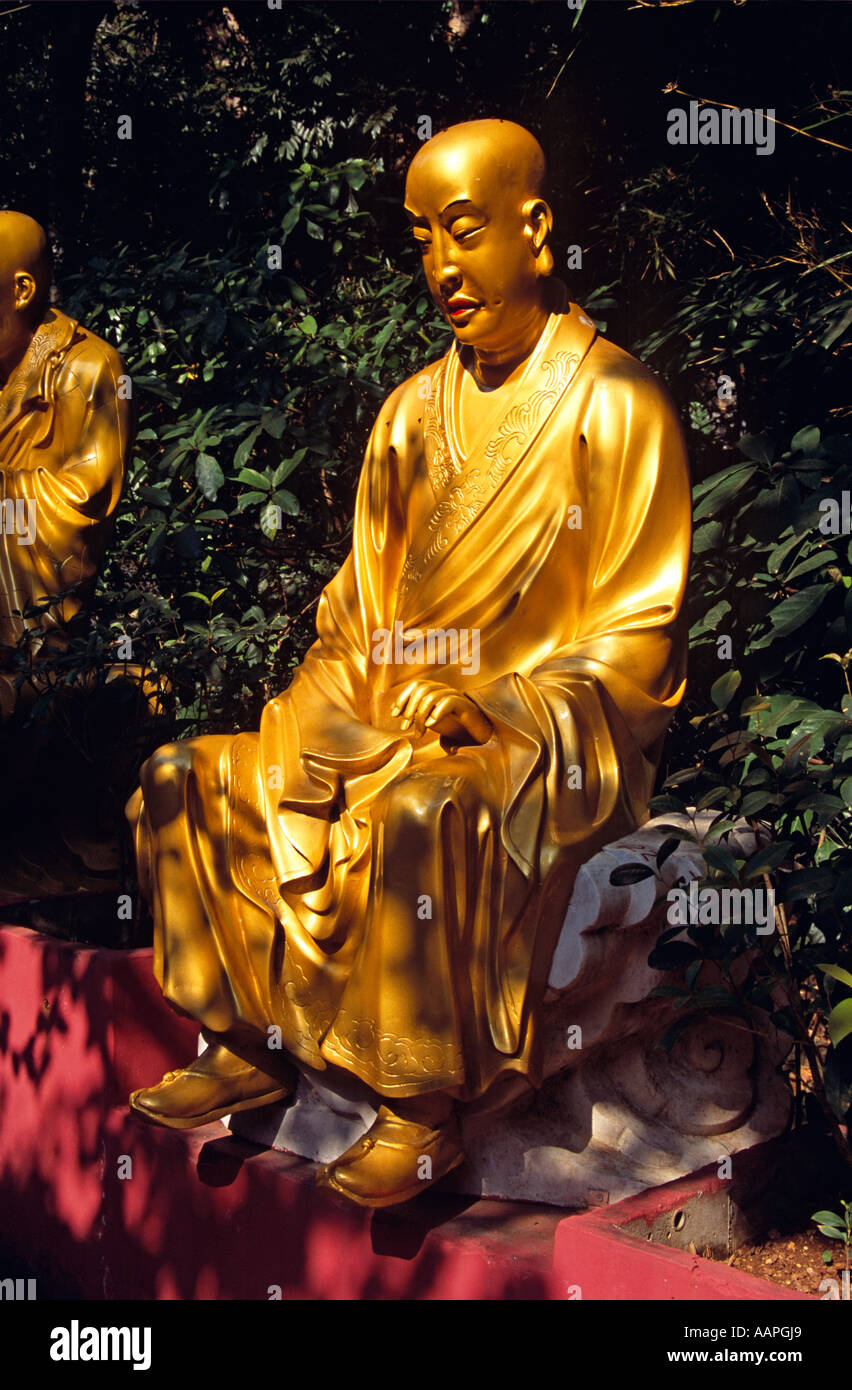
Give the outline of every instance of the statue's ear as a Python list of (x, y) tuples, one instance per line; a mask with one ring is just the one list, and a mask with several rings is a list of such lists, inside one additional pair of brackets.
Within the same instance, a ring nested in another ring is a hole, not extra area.
[(536, 270), (539, 275), (546, 276), (552, 273), (554, 264), (549, 242), (553, 226), (553, 216), (551, 208), (544, 199), (538, 197), (525, 201), (521, 211), (525, 221), (524, 233), (536, 262)]
[(25, 310), (33, 304), (37, 290), (36, 279), (26, 271), (16, 271), (14, 277), (15, 297), (14, 301), (16, 310)]

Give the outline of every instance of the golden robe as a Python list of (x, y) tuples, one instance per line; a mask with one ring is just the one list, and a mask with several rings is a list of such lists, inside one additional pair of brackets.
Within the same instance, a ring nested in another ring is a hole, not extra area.
[[(442, 1090), (470, 1102), (513, 1073), (540, 1083), (537, 1020), (550, 962), (577, 868), (598, 848), (645, 819), (661, 738), (684, 689), (685, 645), (681, 613), (690, 547), (690, 496), (684, 444), (674, 409), (653, 373), (604, 338), (566, 296), (514, 385), (494, 393), (492, 416), (464, 448), (458, 406), (463, 372), (458, 346), (391, 393), (372, 429), (358, 491), (351, 553), (320, 599), (316, 639), (288, 689), (264, 708), (259, 733), (204, 737), (161, 749), (143, 770), (142, 786), (129, 804), (143, 889), (153, 905), (156, 974), (167, 999), (213, 1032), (247, 1045), (281, 1036), (285, 1050), (314, 1068), (343, 1067), (389, 1098)], [(432, 732), (405, 731), (389, 711), (412, 677), (428, 678), (472, 696), (494, 726), (487, 744), (452, 749)], [(406, 664), (398, 642), (385, 643), (387, 661), (374, 660), (382, 633), (478, 632), (480, 669), (440, 661), (442, 641), (423, 642), (423, 662)]]
[[(111, 346), (56, 309), (48, 309), (26, 353), (0, 392), (0, 645), (14, 648), (25, 629), (40, 629), (62, 642), (62, 629), (81, 612), (102, 555), (111, 518), (119, 499), (131, 440), (130, 402), (119, 398), (120, 356)], [(25, 620), (23, 610), (55, 595), (59, 603)]]

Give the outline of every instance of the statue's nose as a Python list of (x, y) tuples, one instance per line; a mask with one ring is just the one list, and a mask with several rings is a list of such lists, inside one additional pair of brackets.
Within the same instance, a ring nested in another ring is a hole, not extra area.
[(439, 230), (433, 241), (433, 272), (438, 285), (442, 291), (452, 292), (459, 287), (461, 280), (461, 273), (453, 257), (453, 247), (448, 237)]
[(439, 288), (446, 299), (452, 294), (461, 287), (462, 275), (458, 267), (449, 261), (436, 266), (435, 277)]

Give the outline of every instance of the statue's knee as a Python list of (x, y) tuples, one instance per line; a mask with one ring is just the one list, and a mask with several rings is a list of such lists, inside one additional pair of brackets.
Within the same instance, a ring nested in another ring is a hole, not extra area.
[(394, 817), (422, 827), (431, 828), (444, 807), (454, 805), (464, 811), (472, 800), (472, 789), (458, 778), (444, 773), (414, 773), (388, 790), (392, 804)]

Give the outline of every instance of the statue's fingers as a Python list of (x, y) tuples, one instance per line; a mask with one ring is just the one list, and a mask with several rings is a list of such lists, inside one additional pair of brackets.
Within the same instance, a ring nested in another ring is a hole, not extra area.
[(432, 732), (437, 733), (441, 739), (451, 742), (456, 747), (469, 741), (470, 735), (458, 718), (453, 713), (446, 713), (433, 724), (429, 726)]
[(406, 708), (412, 700), (423, 687), (423, 682), (419, 679), (413, 679), (404, 687), (391, 709), (391, 713), (392, 717), (403, 716), (406, 712)]
[(422, 722), (428, 715), (434, 702), (440, 695), (441, 691), (429, 682), (422, 682), (409, 698), (403, 721), (403, 728), (407, 729), (414, 722), (422, 734)]
[(430, 704), (428, 709), (424, 706), (417, 714), (424, 713), (422, 733), (426, 729), (432, 729), (441, 732), (439, 727), (443, 721), (454, 718), (456, 700), (452, 694), (442, 694), (438, 691), (438, 698)]
[(493, 727), (485, 715), (476, 707), (470, 703), (466, 703), (458, 710), (454, 712), (465, 729), (477, 743), (482, 744), (488, 741), (493, 731)]

